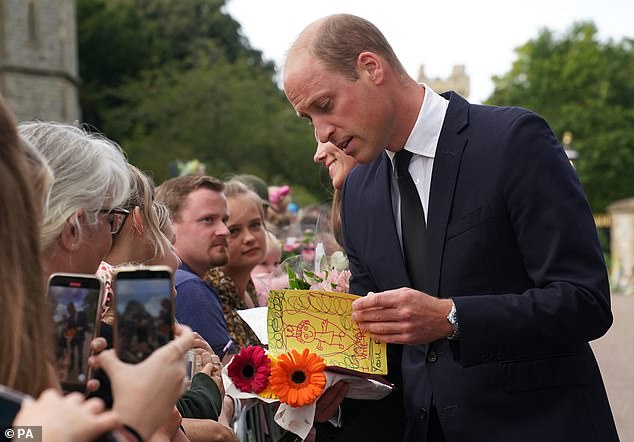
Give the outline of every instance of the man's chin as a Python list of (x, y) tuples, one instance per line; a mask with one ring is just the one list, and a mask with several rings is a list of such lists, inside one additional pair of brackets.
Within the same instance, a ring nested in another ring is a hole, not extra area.
[(223, 266), (227, 264), (229, 259), (228, 254), (215, 254), (211, 256), (210, 255), (209, 263), (210, 261), (210, 266), (213, 267)]

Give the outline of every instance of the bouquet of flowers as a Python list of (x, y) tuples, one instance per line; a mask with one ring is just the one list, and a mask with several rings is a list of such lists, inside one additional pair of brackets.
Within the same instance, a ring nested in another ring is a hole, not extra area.
[(306, 349), (301, 353), (295, 350), (277, 357), (268, 356), (262, 347), (250, 346), (243, 349), (233, 359), (228, 368), (228, 374), (234, 386), (243, 392), (255, 394), (268, 399), (278, 399), (283, 403), (296, 407), (312, 404), (322, 393), (326, 382), (324, 359)]
[(315, 270), (311, 271), (302, 263), (298, 266), (294, 258), (288, 260), (282, 263), (281, 267), (285, 269), (288, 275), (288, 288), (292, 289), (307, 290), (321, 290), (335, 292), (347, 293), (349, 289), (350, 272), (348, 268), (348, 260), (344, 253), (340, 251), (336, 251), (330, 257), (326, 256), (319, 257), (319, 262), (315, 264)]
[[(369, 338), (361, 332), (351, 319), (351, 304), (356, 296), (348, 294), (350, 274), (347, 257), (340, 251), (326, 257), (318, 243), (315, 257), (311, 262), (299, 255), (288, 258), (280, 266), (279, 274), (267, 281), (271, 289), (266, 320), (269, 351), (261, 347), (246, 347), (224, 369), (227, 394), (238, 399), (256, 398), (265, 402), (281, 402), (274, 419), (281, 427), (304, 439), (313, 425), (317, 400), (325, 390), (340, 380), (344, 380), (351, 385), (347, 397), (355, 399), (380, 399), (391, 392), (391, 386), (364, 375), (372, 372), (369, 367), (386, 367), (385, 361), (373, 365), (368, 362), (378, 354), (385, 355), (385, 349), (378, 350), (379, 343), (369, 343)], [(313, 300), (321, 306), (331, 303), (337, 307), (320, 313), (313, 311), (311, 304)], [(333, 357), (332, 350), (349, 365), (338, 365)]]

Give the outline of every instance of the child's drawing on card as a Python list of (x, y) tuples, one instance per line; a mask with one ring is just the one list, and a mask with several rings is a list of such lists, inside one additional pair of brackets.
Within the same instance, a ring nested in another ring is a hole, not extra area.
[(370, 374), (387, 374), (386, 345), (370, 339), (368, 335), (362, 331), (352, 319), (352, 302), (358, 297), (354, 295), (331, 292), (304, 290), (280, 290), (270, 292), (268, 308), (268, 324), (269, 351), (273, 354), (286, 353), (292, 349), (301, 350), (306, 348), (324, 358), (326, 365), (340, 367)]

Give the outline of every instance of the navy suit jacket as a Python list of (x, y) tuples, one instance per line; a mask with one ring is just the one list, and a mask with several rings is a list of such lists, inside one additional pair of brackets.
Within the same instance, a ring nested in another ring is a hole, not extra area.
[[(404, 345), (402, 360), (403, 388), (407, 422), (405, 441), (425, 441), (432, 397), (447, 441), (611, 441), (618, 439), (601, 376), (588, 342), (605, 334), (612, 322), (607, 274), (591, 211), (575, 172), (546, 122), (540, 116), (523, 109), (472, 105), (453, 92), (443, 95), (450, 100), (434, 159), (427, 222), (426, 293), (442, 298), (452, 297), (456, 306), (461, 333), (459, 341), (439, 340), (426, 345)], [(356, 167), (348, 176), (343, 190), (342, 221), (345, 243), (352, 271), (351, 292), (359, 294), (410, 286), (394, 221), (390, 192), (391, 162), (385, 153), (372, 163)]]

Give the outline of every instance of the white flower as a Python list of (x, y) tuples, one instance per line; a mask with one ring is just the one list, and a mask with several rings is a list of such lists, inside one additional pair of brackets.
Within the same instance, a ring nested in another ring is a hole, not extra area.
[(348, 268), (348, 260), (345, 254), (341, 251), (335, 251), (330, 258), (330, 264), (332, 268), (340, 272)]

